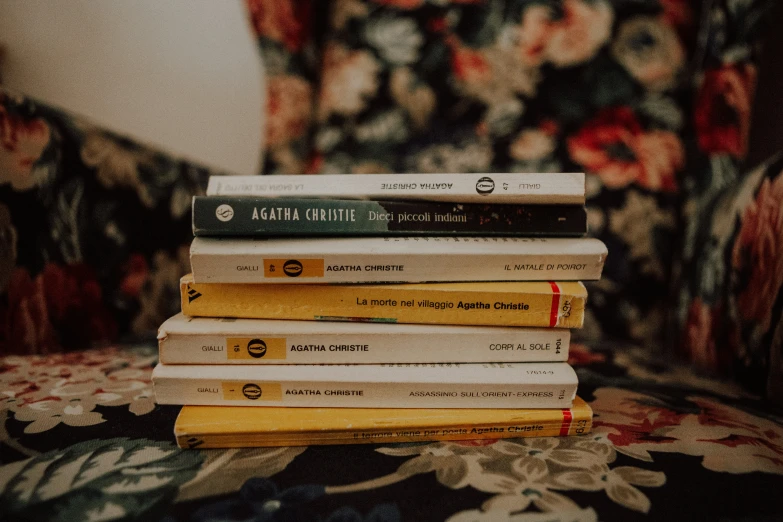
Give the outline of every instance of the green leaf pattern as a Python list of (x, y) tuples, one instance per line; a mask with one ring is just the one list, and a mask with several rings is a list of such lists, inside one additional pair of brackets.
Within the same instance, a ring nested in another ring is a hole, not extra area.
[(178, 449), (172, 443), (138, 439), (114, 439), (83, 442), (62, 450), (57, 450), (0, 467), (0, 513), (11, 518), (39, 519), (43, 516), (50, 519), (53, 513), (56, 520), (111, 520), (138, 516), (148, 512), (158, 506), (163, 507), (174, 498), (180, 486), (195, 477), (204, 459), (203, 453)]

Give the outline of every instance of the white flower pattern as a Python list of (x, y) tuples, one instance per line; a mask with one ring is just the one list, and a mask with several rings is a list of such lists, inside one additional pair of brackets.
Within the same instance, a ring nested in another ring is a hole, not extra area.
[(424, 40), (415, 23), (411, 19), (386, 17), (375, 20), (368, 24), (365, 31), (365, 36), (369, 44), (373, 46), (385, 60), (396, 65), (405, 65), (413, 63), (418, 59), (420, 48)]
[[(154, 399), (151, 382), (151, 365), (157, 357), (150, 349), (133, 351), (111, 348), (100, 350), (91, 350), (69, 354), (57, 354), (48, 356), (6, 357), (0, 360), (0, 412), (3, 416), (0, 423), (4, 424), (9, 414), (19, 421), (27, 423), (23, 433), (39, 433), (53, 428), (61, 423), (73, 427), (94, 425), (106, 421), (101, 413), (94, 411), (95, 406), (126, 406), (130, 412), (136, 415), (145, 415), (154, 409)], [(6, 431), (0, 426), (0, 442)]]
[[(594, 494), (630, 512), (649, 513), (653, 506), (647, 491), (665, 486), (667, 475), (655, 469), (657, 453), (702, 456), (702, 467), (717, 472), (783, 474), (783, 429), (780, 425), (694, 393), (684, 398), (692, 405), (683, 412), (672, 409), (662, 399), (629, 390), (603, 387), (591, 391), (595, 416), (593, 433), (584, 436), (430, 442), (377, 448), (376, 452), (401, 461), (393, 473), (346, 485), (336, 478), (322, 490), (327, 496), (378, 489), (430, 473), (441, 486), (456, 491), (468, 488), (489, 495), (480, 505), (451, 514), (449, 522), (508, 520), (535, 522), (558, 520), (572, 522), (597, 520), (600, 514), (573, 492)], [(107, 349), (53, 356), (6, 357), (0, 361), (0, 411), (25, 424), (25, 435), (41, 433), (62, 424), (74, 430), (108, 422), (95, 406), (122, 406), (139, 416), (149, 412), (153, 406), (149, 381), (154, 355), (151, 351)], [(248, 481), (277, 474), (307, 450), (303, 447), (293, 448), (236, 449), (175, 452), (171, 456), (194, 455), (204, 462), (190, 480), (179, 486), (178, 502), (238, 493)], [(116, 491), (142, 487), (151, 492), (167, 487), (154, 476), (155, 468), (134, 483), (120, 475)], [(574, 365), (606, 362), (606, 356), (574, 345)], [(20, 471), (30, 461), (19, 461), (3, 468), (11, 475)], [(115, 450), (104, 455), (95, 454), (96, 462), (115, 462)], [(42, 477), (45, 468), (29, 468), (23, 475)], [(143, 455), (164, 459), (160, 449), (148, 448)], [(1, 430), (0, 441), (18, 449), (5, 430)], [(13, 491), (24, 492), (24, 485), (13, 483)], [(641, 466), (629, 465), (628, 458), (637, 460)], [(106, 509), (105, 502), (89, 509)], [(61, 460), (65, 470), (68, 460)]]
[[(398, 474), (407, 475), (434, 471), (439, 482), (452, 489), (470, 487), (495, 495), (483, 503), (477, 515), (491, 514), (499, 519), (527, 510), (532, 506), (543, 512), (579, 511), (580, 506), (561, 492), (570, 490), (593, 491), (604, 491), (611, 500), (630, 509), (645, 513), (650, 510), (650, 500), (638, 487), (661, 487), (665, 482), (665, 474), (630, 466), (609, 467), (616, 459), (617, 453), (610, 441), (589, 436), (561, 438), (554, 437), (468, 442), (437, 442), (419, 446), (400, 448), (379, 448), (379, 452), (395, 456), (418, 455), (399, 466)], [(450, 520), (469, 520), (468, 514), (458, 514)]]
[(674, 216), (658, 207), (654, 197), (643, 194), (632, 189), (627, 193), (625, 205), (621, 208), (609, 212), (609, 229), (620, 237), (630, 239), (630, 258), (640, 263), (643, 271), (664, 280), (665, 274), (665, 269), (654, 242), (656, 235), (656, 230), (669, 230), (673, 228), (675, 223)]

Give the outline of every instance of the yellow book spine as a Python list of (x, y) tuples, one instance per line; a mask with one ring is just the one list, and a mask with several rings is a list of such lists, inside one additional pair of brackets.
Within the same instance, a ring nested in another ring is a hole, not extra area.
[(416, 427), (390, 430), (381, 428), (359, 430), (317, 431), (290, 433), (176, 433), (177, 446), (186, 449), (299, 446), (322, 445), (362, 444), (368, 443), (381, 444), (409, 442), (482, 440), (510, 438), (584, 435), (592, 431), (592, 411), (587, 407), (577, 410), (562, 410), (561, 420), (555, 421), (538, 422), (532, 421), (514, 424), (504, 422), (479, 425)]
[(402, 284), (368, 285), (300, 285), (195, 283), (189, 275), (181, 280), (182, 313), (189, 316), (311, 320), (333, 320), (437, 324), (517, 326), (576, 328), (582, 327), (586, 297), (584, 286), (578, 282)]

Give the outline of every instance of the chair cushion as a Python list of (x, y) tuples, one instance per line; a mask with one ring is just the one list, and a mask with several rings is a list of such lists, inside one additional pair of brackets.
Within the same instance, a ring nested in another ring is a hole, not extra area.
[(570, 358), (580, 378), (579, 394), (594, 408), (594, 430), (586, 436), (342, 446), (197, 450), (178, 449), (173, 442), (173, 424), (180, 407), (154, 405), (150, 377), (156, 349), (150, 346), (111, 348), (45, 356), (9, 356), (0, 360), (0, 516), (4, 520), (85, 519), (202, 520), (504, 520), (519, 512), (534, 521), (541, 510), (564, 520), (631, 520), (646, 514), (654, 520), (722, 520), (777, 519), (783, 517), (783, 505), (773, 493), (783, 486), (783, 412), (735, 386), (704, 378), (656, 359), (629, 345), (592, 348), (574, 345)]

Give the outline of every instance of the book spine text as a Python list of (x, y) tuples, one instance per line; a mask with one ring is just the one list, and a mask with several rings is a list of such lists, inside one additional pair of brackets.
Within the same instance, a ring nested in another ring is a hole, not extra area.
[(167, 364), (367, 364), (390, 363), (491, 362), (542, 362), (567, 360), (571, 332), (563, 329), (521, 329), (515, 334), (504, 332), (494, 335), (466, 332), (446, 334), (334, 334), (290, 335), (261, 332), (234, 334), (169, 334), (159, 340), (160, 361)]
[[(584, 318), (585, 296), (562, 291), (560, 283), (549, 282), (550, 291), (537, 293), (464, 290), (438, 291), (431, 285), (423, 289), (416, 285), (271, 285), (200, 283), (184, 280), (180, 283), (182, 312), (186, 315), (196, 317), (231, 317), (273, 319), (362, 321), (400, 323), (581, 328)], [(543, 285), (548, 283), (529, 283)]]
[(586, 212), (583, 205), (524, 205), (470, 204), (433, 202), (263, 198), (234, 196), (195, 196), (193, 203), (193, 233), (198, 236), (319, 236), (342, 235), (366, 236), (403, 235), (461, 235), (548, 236), (580, 237), (587, 233)]
[(387, 382), (375, 383), (349, 382), (288, 381), (284, 382), (244, 380), (240, 381), (191, 378), (158, 377), (153, 379), (157, 404), (253, 406), (258, 407), (282, 406), (291, 407), (402, 408), (571, 408), (576, 391), (576, 383), (503, 384)]
[(330, 198), (395, 199), (487, 203), (491, 202), (533, 204), (583, 204), (585, 200), (585, 182), (583, 173), (529, 173), (521, 174), (492, 173), (488, 174), (332, 175), (305, 176), (299, 175), (251, 176), (211, 176), (206, 193), (210, 196), (225, 195), (276, 197), (326, 197)]
[(600, 279), (603, 266), (603, 256), (592, 254), (576, 253), (555, 255), (521, 254), (516, 255), (484, 253), (480, 251), (473, 255), (454, 254), (448, 255), (448, 263), (443, 263), (443, 256), (434, 254), (399, 255), (379, 253), (312, 256), (301, 256), (292, 251), (290, 256), (262, 256), (251, 254), (235, 253), (227, 246), (225, 254), (210, 254), (195, 252), (191, 253), (191, 264), (195, 281), (221, 283), (275, 283), (282, 284), (327, 283), (418, 282), (497, 281), (580, 281)]
[(528, 437), (570, 436), (590, 433), (592, 426), (592, 415), (588, 412), (575, 414), (572, 410), (564, 409), (557, 412), (561, 418), (557, 421), (538, 421), (505, 422), (448, 426), (418, 426), (407, 428), (383, 429), (347, 430), (329, 432), (283, 433), (270, 434), (266, 433), (226, 434), (198, 433), (183, 433), (175, 435), (180, 448), (189, 449), (225, 448), (238, 447), (320, 445), (378, 443), (392, 443), (461, 440), (475, 440)]

